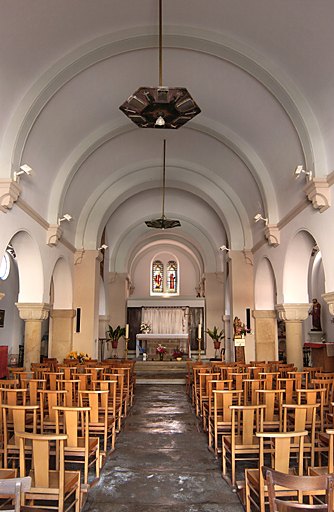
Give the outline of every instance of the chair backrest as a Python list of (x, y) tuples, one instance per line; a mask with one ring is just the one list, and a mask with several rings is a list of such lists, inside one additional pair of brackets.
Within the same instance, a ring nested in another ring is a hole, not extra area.
[[(90, 407), (66, 407), (61, 406), (55, 407), (56, 413), (56, 432), (58, 435), (63, 427), (64, 433), (68, 436), (66, 442), (66, 446), (72, 448), (77, 448), (79, 445), (78, 439), (80, 437), (85, 439), (85, 447), (88, 451), (89, 427), (89, 418), (88, 414), (90, 410)], [(79, 432), (83, 434), (79, 437)]]
[(103, 420), (106, 421), (108, 413), (108, 390), (79, 390), (80, 407), (86, 406), (90, 408), (89, 415), (89, 423), (99, 423), (101, 420), (101, 414), (103, 414)]
[(31, 487), (31, 477), (27, 476), (28, 477), (18, 478), (0, 479), (0, 495), (5, 496), (14, 496), (15, 500), (15, 509), (5, 509), (9, 512), (20, 512), (21, 508), (21, 493), (29, 491)]
[(234, 439), (236, 435), (241, 435), (241, 445), (253, 446), (255, 433), (263, 431), (263, 422), (265, 405), (239, 405), (235, 406), (231, 405), (232, 417), (232, 425), (231, 436), (232, 440), (231, 443), (234, 444)]
[[(333, 497), (334, 475), (327, 474), (312, 476), (299, 476), (283, 473), (264, 466), (262, 466), (262, 472), (267, 484), (268, 491), (270, 512), (285, 512), (314, 510), (323, 511), (333, 511)], [(298, 501), (289, 502), (281, 500), (276, 494), (275, 486), (279, 486), (279, 490), (285, 489), (294, 491), (294, 495), (297, 491)], [(313, 505), (303, 503), (304, 496), (314, 496), (318, 494), (321, 495), (326, 494), (326, 503)]]

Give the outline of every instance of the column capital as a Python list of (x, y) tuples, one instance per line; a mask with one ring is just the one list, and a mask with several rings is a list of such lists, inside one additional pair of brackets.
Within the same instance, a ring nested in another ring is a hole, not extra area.
[(5, 293), (0, 292), (0, 300), (1, 300), (5, 297)]
[(46, 303), (15, 303), (15, 304), (19, 311), (19, 315), (22, 320), (29, 321), (33, 321), (44, 320), (48, 318), (49, 313), (50, 309), (50, 305)]
[(326, 178), (314, 178), (303, 188), (310, 202), (311, 201), (314, 208), (319, 210), (321, 213), (327, 210), (331, 205), (331, 196), (330, 187)]
[(277, 312), (274, 310), (253, 310), (252, 313), (253, 318), (273, 318), (277, 318)]
[(269, 245), (275, 247), (277, 247), (280, 243), (280, 230), (277, 224), (275, 225), (271, 224), (273, 225), (267, 225), (265, 228), (264, 233)]
[(99, 251), (94, 249), (90, 250), (87, 250), (83, 248), (81, 250), (77, 250), (74, 255), (74, 265), (80, 265), (83, 261), (84, 260), (89, 261), (89, 260), (94, 262), (96, 260), (99, 262), (101, 262), (103, 258), (103, 254)]
[(289, 304), (285, 303), (276, 305), (276, 310), (278, 314), (280, 319), (289, 322), (301, 322), (307, 318), (308, 318), (309, 312), (312, 305), (308, 303), (293, 303)]
[(334, 315), (334, 292), (330, 292), (328, 293), (322, 294), (322, 297), (324, 301), (325, 301), (329, 308), (329, 311), (331, 315)]

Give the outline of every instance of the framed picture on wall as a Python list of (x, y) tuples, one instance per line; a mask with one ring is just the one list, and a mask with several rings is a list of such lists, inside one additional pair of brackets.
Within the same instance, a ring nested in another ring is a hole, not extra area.
[(3, 328), (4, 326), (4, 322), (5, 310), (0, 310), (0, 328)]

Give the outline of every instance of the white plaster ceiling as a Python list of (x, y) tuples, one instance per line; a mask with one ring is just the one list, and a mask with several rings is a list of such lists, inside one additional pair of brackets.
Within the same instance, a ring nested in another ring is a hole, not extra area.
[[(165, 85), (187, 87), (201, 108), (202, 114), (176, 132), (138, 129), (119, 110), (119, 105), (141, 85), (158, 86), (157, 22), (158, 18), (158, 0), (12, 0), (1, 2), (0, 33), (0, 178), (9, 178), (22, 162), (27, 162), (34, 168), (34, 177), (24, 182), (22, 198), (50, 223), (55, 223), (59, 215), (69, 211), (74, 221), (64, 227), (65, 237), (78, 248), (93, 248), (99, 245), (101, 234), (106, 225), (113, 263), (126, 259), (147, 240), (156, 240), (157, 233), (148, 232), (142, 220), (160, 215), (162, 139), (167, 138), (167, 215), (182, 220), (182, 227), (172, 234), (190, 248), (199, 243), (208, 269), (219, 265), (216, 249), (225, 242), (235, 249), (250, 248), (263, 237), (263, 225), (253, 223), (253, 216), (260, 211), (274, 225), (303, 198), (303, 183), (294, 181), (293, 170), (300, 163), (320, 177), (332, 171), (334, 156), (333, 138), (334, 116), (333, 98), (334, 71), (331, 65), (334, 47), (332, 25), (334, 5), (332, 0), (219, 0), (165, 0), (163, 65)], [(113, 253), (113, 242), (119, 251)]]

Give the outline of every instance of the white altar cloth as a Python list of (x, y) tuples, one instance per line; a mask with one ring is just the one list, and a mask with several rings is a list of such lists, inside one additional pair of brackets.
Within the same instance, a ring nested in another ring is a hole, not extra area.
[[(176, 333), (172, 334), (164, 333), (157, 334), (151, 333), (141, 333), (136, 335), (136, 357), (139, 357), (139, 342), (146, 342), (151, 340), (156, 340), (159, 344), (164, 340), (178, 340), (182, 341), (184, 340), (188, 340), (188, 334), (182, 333)], [(184, 345), (179, 347), (188, 353), (188, 348), (186, 343)], [(146, 343), (142, 343), (141, 345), (145, 350), (147, 347)]]

